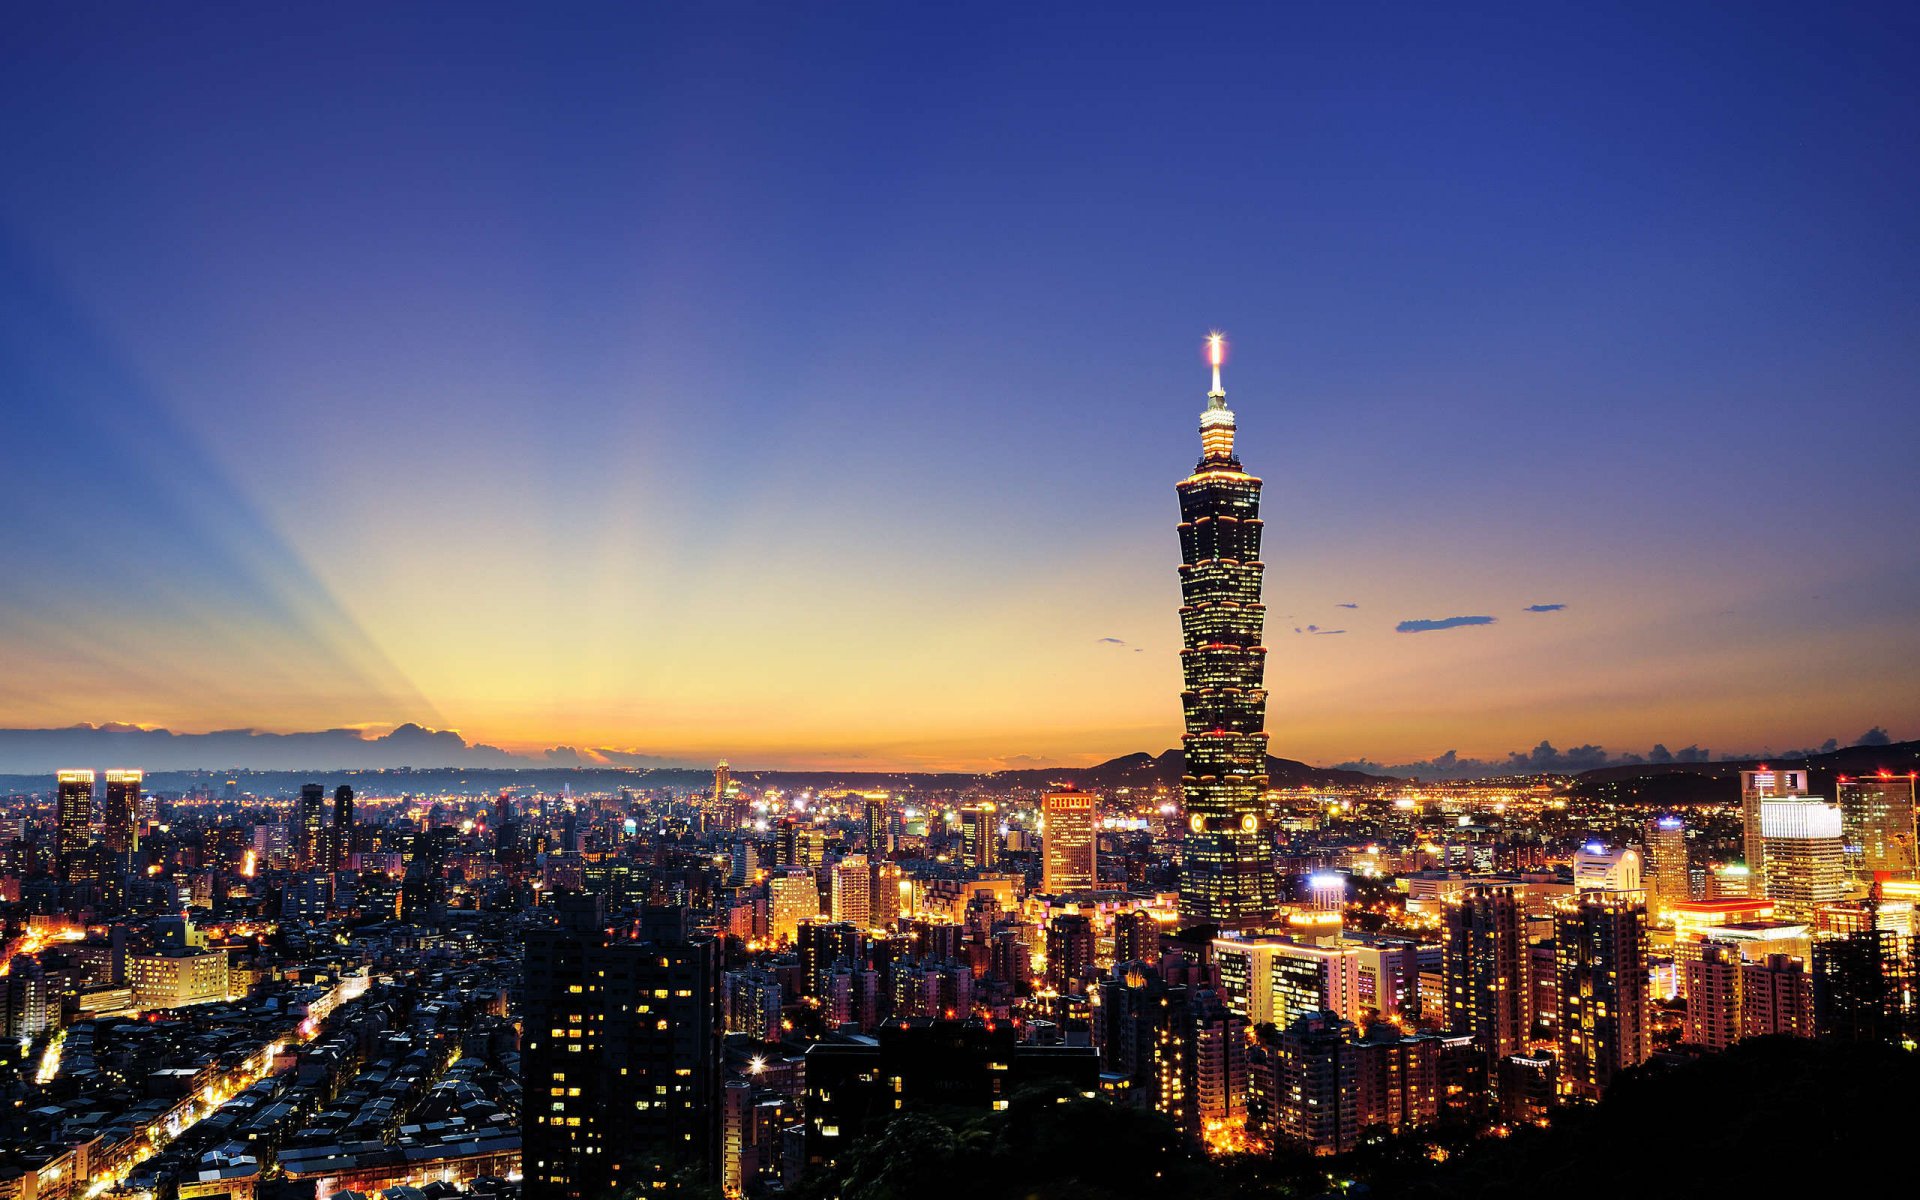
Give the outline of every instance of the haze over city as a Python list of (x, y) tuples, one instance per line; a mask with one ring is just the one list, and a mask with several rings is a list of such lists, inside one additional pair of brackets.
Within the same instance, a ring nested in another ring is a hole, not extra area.
[(1090, 762), (1175, 745), (1181, 721), (1170, 481), (1188, 469), (1208, 330), (1227, 332), (1226, 382), (1266, 490), (1269, 726), (1275, 753), (1316, 763), (1408, 764), (1554, 747), (1751, 753), (1920, 734), (1920, 551), (1908, 454), (1916, 427), (1914, 155), (1905, 17), (1866, 7), (1812, 23), (1796, 7), (1450, 11), (1408, 4), (1384, 20), (1290, 5), (1200, 15), (1144, 8), (935, 10), (647, 7), (576, 25), (515, 8), (453, 23), (411, 6), (219, 13), (23, 8), (0, 75), (0, 119), (15, 167), (0, 180), (0, 367), (10, 519), (0, 525), (0, 725), (26, 731), (120, 722), (181, 732), (425, 728), (535, 758), (561, 746), (589, 761), (990, 769)]

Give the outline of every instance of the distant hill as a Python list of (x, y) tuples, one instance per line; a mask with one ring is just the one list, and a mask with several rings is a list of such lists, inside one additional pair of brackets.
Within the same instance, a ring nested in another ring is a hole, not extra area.
[(1807, 768), (1810, 773), (1810, 786), (1815, 793), (1833, 797), (1838, 775), (1869, 775), (1884, 769), (1900, 775), (1920, 770), (1920, 740), (1880, 746), (1855, 746), (1821, 754), (1697, 763), (1644, 764), (1598, 768), (1576, 776), (1574, 794), (1617, 803), (1680, 807), (1694, 804), (1737, 802), (1739, 772), (1761, 766)]
[[(659, 788), (697, 789), (711, 785), (712, 771), (704, 768), (519, 767), (477, 766), (332, 770), (148, 771), (147, 787), (160, 792), (178, 793), (197, 788), (220, 790), (228, 778), (237, 780), (241, 790), (265, 796), (294, 795), (303, 782), (346, 783), (365, 795), (488, 794), (504, 789), (557, 793), (568, 787), (580, 792)], [(1143, 752), (1124, 756), (1090, 767), (1037, 768), (987, 773), (940, 772), (736, 770), (735, 777), (754, 786), (799, 790), (964, 791), (981, 788), (1042, 788), (1062, 784), (1103, 791), (1180, 784), (1183, 763), (1179, 750), (1169, 750), (1154, 756)], [(1298, 761), (1269, 757), (1269, 771), (1274, 784), (1281, 787), (1355, 785), (1382, 782), (1382, 778), (1355, 771), (1314, 768)], [(47, 774), (0, 775), (0, 794), (47, 792), (53, 783)]]
[[(1042, 787), (1059, 782), (1093, 790), (1110, 790), (1118, 788), (1150, 788), (1156, 785), (1174, 786), (1180, 783), (1184, 770), (1183, 754), (1176, 748), (1154, 755), (1139, 751), (1087, 768), (1033, 769), (999, 772), (989, 778), (1011, 787)], [(1275, 787), (1307, 787), (1375, 784), (1391, 780), (1357, 771), (1314, 767), (1302, 762), (1268, 756), (1269, 779)]]

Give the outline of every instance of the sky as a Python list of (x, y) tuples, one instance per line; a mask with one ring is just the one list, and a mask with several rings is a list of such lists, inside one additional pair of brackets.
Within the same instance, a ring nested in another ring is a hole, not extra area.
[(1264, 480), (1272, 750), (1315, 763), (1501, 756), (1539, 744), (1762, 750), (1884, 730), (1920, 738), (1920, 496), (1912, 457), (1920, 427), (1920, 14), (1911, 5), (567, 5), (178, 6), (15, 4), (0, 49), (0, 728), (126, 723), (181, 732), (454, 729), (469, 742), (770, 766), (992, 767), (1085, 763), (1178, 741), (1177, 482), (1196, 460), (1205, 333), (1223, 329), (1242, 460)]

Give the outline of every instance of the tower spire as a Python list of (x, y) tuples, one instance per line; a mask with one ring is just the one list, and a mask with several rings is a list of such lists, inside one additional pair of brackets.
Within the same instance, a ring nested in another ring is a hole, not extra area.
[(1216, 331), (1209, 334), (1207, 341), (1209, 358), (1212, 368), (1212, 385), (1208, 394), (1210, 399), (1224, 399), (1225, 394), (1221, 378), (1221, 369), (1224, 359), (1224, 335)]

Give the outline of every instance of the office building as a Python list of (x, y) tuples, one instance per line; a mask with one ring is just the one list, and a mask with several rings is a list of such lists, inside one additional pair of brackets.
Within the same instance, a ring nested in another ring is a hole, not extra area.
[(884, 858), (893, 850), (893, 818), (889, 795), (883, 791), (864, 795), (864, 830), (868, 854), (876, 858)]
[(1347, 882), (1346, 877), (1336, 872), (1324, 871), (1314, 873), (1307, 878), (1307, 891), (1310, 905), (1315, 911), (1339, 913), (1345, 909)]
[(57, 773), (56, 830), (55, 839), (56, 871), (63, 882), (77, 882), (77, 874), (84, 873), (84, 864), (92, 836), (95, 774), (92, 770), (62, 770)]
[(1675, 816), (1662, 816), (1647, 822), (1645, 829), (1646, 854), (1645, 871), (1649, 909), (1657, 913), (1669, 912), (1674, 905), (1691, 900), (1690, 867), (1684, 821)]
[(144, 823), (142, 799), (143, 772), (139, 770), (112, 769), (105, 771), (105, 798), (103, 818), (103, 842), (121, 871), (131, 870), (139, 850)]
[(989, 870), (997, 866), (1000, 844), (997, 807), (989, 802), (960, 810), (961, 836), (961, 860), (964, 867), (981, 870)]
[[(335, 871), (348, 869), (353, 848), (354, 814), (354, 793), (351, 786), (342, 784), (336, 788), (330, 833), (332, 867)], [(510, 798), (503, 792), (500, 801), (501, 808), (510, 814)], [(510, 816), (501, 822), (503, 827), (510, 822)]]
[(1761, 827), (1762, 805), (1768, 800), (1798, 796), (1803, 797), (1808, 794), (1808, 772), (1803, 769), (1773, 769), (1764, 766), (1756, 770), (1741, 771), (1741, 787), (1743, 846), (1746, 865), (1759, 877), (1764, 860)]
[(590, 913), (561, 929), (532, 931), (526, 937), (522, 1065), (525, 1094), (522, 1117), (523, 1193), (527, 1200), (584, 1200), (632, 1189), (644, 1194), (691, 1174), (711, 1181), (718, 1176), (720, 1072), (719, 973), (712, 943), (684, 937), (685, 921), (642, 921), (648, 940), (610, 940)]
[(776, 871), (767, 882), (769, 918), (769, 936), (776, 944), (796, 941), (799, 925), (820, 916), (819, 889), (812, 872), (804, 868), (785, 868)]
[(1194, 472), (1178, 484), (1182, 561), (1180, 567), (1185, 775), (1182, 784), (1188, 825), (1183, 844), (1180, 908), (1183, 918), (1224, 928), (1257, 929), (1270, 921), (1277, 908), (1277, 875), (1264, 804), (1267, 787), (1262, 586), (1260, 480), (1244, 471), (1234, 451), (1235, 420), (1219, 378), (1224, 346), (1217, 334), (1209, 343), (1214, 379), (1200, 423), (1202, 454)]
[(1885, 773), (1863, 777), (1840, 777), (1837, 786), (1837, 801), (1842, 814), (1844, 857), (1848, 878), (1858, 884), (1870, 884), (1875, 878), (1914, 879), (1920, 860), (1916, 858), (1916, 776)]
[(1619, 892), (1637, 892), (1643, 889), (1643, 874), (1641, 854), (1632, 848), (1611, 849), (1597, 842), (1588, 844), (1576, 852), (1573, 861), (1574, 886), (1577, 891), (1596, 890)]
[(1639, 892), (1586, 891), (1564, 901), (1553, 916), (1559, 1004), (1557, 1031), (1562, 1082), (1576, 1095), (1597, 1100), (1619, 1072), (1643, 1062), (1651, 1054), (1651, 1040), (1644, 903)]
[(1097, 848), (1098, 844), (1098, 798), (1092, 794), (1075, 790), (1062, 790), (1048, 794), (1043, 801), (1043, 860), (1042, 893), (1049, 895), (1093, 889), (1098, 886)]
[(302, 785), (292, 820), (295, 863), (300, 869), (307, 870), (326, 863), (325, 846), (326, 815), (324, 787), (316, 782)]
[(1775, 903), (1779, 917), (1810, 922), (1819, 906), (1844, 899), (1846, 887), (1841, 810), (1811, 796), (1761, 802), (1762, 860), (1766, 896)]
[(1525, 897), (1522, 885), (1474, 884), (1447, 897), (1442, 909), (1445, 1024), (1452, 1033), (1472, 1036), (1492, 1062), (1526, 1050), (1531, 1021), (1528, 948), (1525, 932)]

